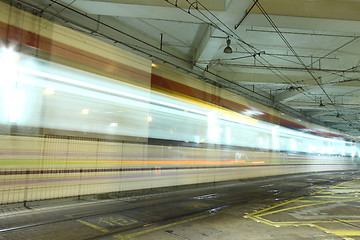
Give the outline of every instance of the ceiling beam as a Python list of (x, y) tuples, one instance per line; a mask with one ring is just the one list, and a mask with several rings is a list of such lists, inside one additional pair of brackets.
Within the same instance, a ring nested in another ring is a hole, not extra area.
[(273, 69), (287, 71), (296, 71), (305, 72), (309, 71), (314, 73), (319, 72), (323, 72), (344, 73), (360, 73), (360, 69), (353, 70), (351, 69), (338, 69), (318, 68), (307, 68), (307, 69), (300, 67), (275, 66), (273, 64), (272, 66), (249, 64), (242, 64), (232, 63), (221, 61), (214, 61), (214, 65), (243, 68), (256, 69)]
[[(271, 19), (275, 22), (278, 28), (300, 30), (305, 30), (314, 31), (314, 27), (318, 32), (325, 31), (336, 32), (339, 34), (347, 33), (352, 34), (360, 34), (360, 21), (339, 20), (335, 19), (314, 18), (306, 17), (287, 16), (271, 15)], [(264, 27), (268, 28), (270, 26), (266, 18), (261, 14), (249, 14), (242, 24), (246, 28), (254, 26), (260, 27)]]
[[(261, 1), (261, 4), (268, 14), (275, 15), (286, 16), (307, 17), (327, 19), (336, 19), (345, 20), (360, 21), (360, 3), (356, 1), (332, 0), (330, 5), (328, 0), (304, 1), (282, 0), (273, 0), (269, 1)], [(260, 14), (261, 12), (257, 6), (250, 12)]]
[(212, 34), (216, 31), (215, 30), (211, 25), (207, 25), (207, 26), (206, 30), (199, 43), (198, 42), (198, 47), (194, 56), (194, 63), (200, 66), (205, 67), (210, 67), (210, 65), (211, 64), (198, 62), (201, 59), (212, 59), (216, 54), (219, 50), (221, 45), (221, 41), (225, 41), (217, 38), (211, 38)]
[(328, 105), (327, 106), (325, 102), (325, 107), (321, 107), (319, 106), (319, 102), (315, 102), (297, 101), (289, 101), (291, 102), (287, 102), (286, 106), (287, 105), (292, 108), (297, 109), (308, 110), (312, 110), (316, 109), (320, 111), (325, 110), (323, 111), (330, 110), (336, 110), (335, 106)]
[[(227, 37), (225, 33), (214, 28), (209, 26), (209, 29), (205, 33), (200, 44), (194, 59), (194, 62), (203, 66), (207, 66), (208, 64), (201, 63), (197, 63), (200, 59), (201, 61), (206, 60), (212, 60), (218, 51), (223, 51), (222, 46), (226, 46), (226, 42), (225, 39), (217, 38), (213, 38), (210, 36), (214, 35), (218, 36)], [(242, 1), (231, 1), (228, 5), (226, 11), (221, 12), (217, 12), (216, 15), (218, 19), (222, 19), (222, 22), (220, 22), (216, 19), (214, 20), (216, 25), (223, 29), (227, 32), (232, 36), (233, 34), (229, 31), (232, 31), (234, 26), (245, 13), (247, 8), (251, 4), (252, 0), (244, 0)]]
[(191, 70), (191, 59), (186, 55), (170, 47), (165, 50), (161, 50), (159, 44), (159, 40), (152, 37), (130, 26), (116, 18), (109, 16), (96, 16), (88, 14), (83, 14), (78, 10), (74, 9), (73, 6), (67, 6), (59, 2), (60, 3), (53, 4), (51, 8), (46, 8), (43, 14), (43, 17), (47, 17), (58, 23), (77, 29), (111, 44), (143, 56), (149, 57), (148, 52), (150, 52), (152, 58), (170, 62), (177, 64), (180, 67)]
[[(290, 84), (289, 80), (284, 77), (283, 78), (272, 73), (270, 74), (266, 72), (262, 71), (262, 73), (255, 73), (254, 71), (250, 72), (246, 71), (246, 72), (242, 71), (242, 72), (238, 71), (241, 69), (230, 69), (230, 71), (224, 71), (224, 68), (220, 69), (216, 68), (217, 72), (228, 79), (234, 81), (243, 83), (248, 85), (265, 84)], [(291, 79), (293, 80), (291, 81), (302, 81), (307, 75), (300, 76), (294, 75), (290, 75), (292, 76), (286, 76)]]
[(317, 117), (318, 120), (328, 122), (336, 122), (336, 123), (352, 121), (359, 121), (359, 117), (356, 115), (347, 115), (343, 118), (341, 115), (337, 116), (335, 115), (331, 115), (333, 116), (323, 116)]
[(274, 100), (277, 102), (285, 102), (293, 100), (297, 98), (301, 93), (302, 96), (303, 92), (302, 90), (298, 90), (293, 88), (289, 88), (280, 93), (276, 95), (275, 94)]
[(305, 109), (303, 110), (302, 111), (305, 116), (306, 116), (314, 118), (320, 116), (324, 115), (328, 115), (334, 111), (325, 110), (315, 109), (317, 110), (311, 109)]
[[(165, 0), (150, 0), (152, 1), (146, 0), (92, 0), (92, 2), (102, 2), (100, 3), (106, 2), (122, 4), (128, 4), (146, 6), (158, 6), (167, 7), (171, 5)], [(227, 5), (228, 5), (229, 0), (202, 0), (201, 3), (208, 9), (214, 11), (223, 11), (225, 10)], [(187, 9), (189, 7), (189, 3), (185, 1), (177, 1), (176, 4), (181, 8)], [(204, 9), (201, 5), (197, 5), (199, 9)], [(175, 3), (175, 0), (171, 1)]]
[[(76, 1), (71, 4), (71, 6), (79, 9), (89, 14), (99, 15), (114, 16), (126, 17), (146, 19), (170, 20), (173, 21), (187, 21), (195, 23), (203, 23), (200, 20), (193, 17), (186, 12), (188, 11), (182, 11), (179, 9), (174, 7), (173, 8), (171, 4), (167, 3), (167, 7), (163, 6), (135, 5), (137, 4), (126, 4), (113, 2), (95, 1), (91, 1), (84, 0), (80, 1)], [(67, 0), (62, 1), (69, 4), (73, 1)]]

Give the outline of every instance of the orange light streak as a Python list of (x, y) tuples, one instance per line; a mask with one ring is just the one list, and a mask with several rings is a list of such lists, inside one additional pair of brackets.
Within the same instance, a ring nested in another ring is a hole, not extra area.
[(139, 160), (131, 161), (120, 161), (122, 160), (116, 161), (94, 161), (79, 160), (75, 161), (68, 161), (66, 162), (73, 163), (91, 163), (112, 164), (162, 164), (167, 165), (171, 164), (188, 165), (228, 165), (247, 164), (245, 163), (252, 164), (263, 164), (266, 162), (262, 161), (252, 162), (247, 162), (243, 160), (220, 161), (203, 161), (205, 160), (197, 161), (190, 161), (186, 160), (178, 161), (165, 160), (161, 161), (143, 161)]
[(265, 164), (265, 161), (258, 161), (256, 162), (251, 162), (251, 164)]

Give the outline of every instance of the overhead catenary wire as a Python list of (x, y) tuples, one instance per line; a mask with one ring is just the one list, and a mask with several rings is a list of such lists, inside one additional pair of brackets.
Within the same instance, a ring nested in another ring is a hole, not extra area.
[[(250, 51), (243, 46), (244, 45), (239, 44), (242, 49), (248, 53), (254, 56), (254, 53), (256, 53), (257, 49), (243, 40), (234, 32), (223, 23), (210, 11), (203, 5), (198, 1), (197, 1), (205, 10), (211, 14), (219, 21), (231, 31), (231, 33), (228, 32), (219, 27), (219, 26), (197, 8), (195, 8), (200, 14), (208, 20), (208, 21), (205, 20), (197, 16), (190, 11), (190, 6), (187, 11), (182, 8), (180, 8), (176, 3), (178, 2), (173, 3), (168, 0), (165, 0), (165, 1), (184, 12), (188, 13), (189, 14), (195, 18), (203, 22), (204, 23), (209, 25), (217, 29), (225, 34), (230, 37), (233, 37), (233, 39), (235, 35), (237, 38), (236, 40), (240, 41), (242, 43), (246, 46), (250, 47), (253, 51), (253, 52)], [(282, 77), (281, 77), (271, 69), (260, 61), (258, 60), (260, 64), (266, 67), (275, 74), (279, 76), (279, 77), (283, 79)], [(207, 68), (205, 70), (208, 72), (212, 74)], [(194, 65), (199, 68), (201, 67)], [(186, 1), (190, 4), (188, 0)], [(285, 75), (283, 77), (287, 78)], [(289, 79), (288, 79), (288, 80), (292, 81)]]
[[(231, 29), (226, 26), (226, 24), (222, 23), (220, 19), (219, 19), (208, 10), (200, 3), (201, 5), (202, 6), (209, 12), (225, 26), (233, 33), (234, 33)], [(225, 31), (224, 31), (215, 24), (212, 23), (211, 25), (224, 32), (227, 32)], [(254, 47), (250, 45), (246, 44), (245, 45), (249, 47), (253, 50), (254, 50)], [(240, 85), (236, 84), (238, 87), (242, 87), (243, 89), (250, 90)], [(245, 43), (241, 38), (237, 36), (239, 41)], [(230, 81), (226, 79), (223, 79), (226, 81), (232, 84), (235, 84), (231, 81)], [(54, 3), (59, 3), (55, 0), (50, 0)], [(272, 69), (269, 69), (277, 75)], [(303, 94), (308, 97), (310, 97), (304, 93)], [(178, 58), (180, 58), (177, 56), (172, 56)], [(295, 83), (290, 80), (293, 83), (291, 84), (297, 84)], [(258, 60), (260, 63), (264, 65), (263, 63), (262, 63)], [(206, 17), (203, 13), (202, 15)], [(302, 89), (300, 88), (295, 88), (298, 89)], [(192, 5), (190, 5), (189, 10), (191, 6)], [(188, 13), (190, 14), (190, 10)], [(312, 75), (310, 71), (309, 73)], [(69, 8), (68, 6), (65, 7)], [(210, 20), (209, 18), (206, 19)], [(214, 73), (209, 72), (212, 74)], [(74, 2), (76, 0), (72, 1)], [(183, 61), (185, 60), (183, 59), (182, 59)], [(320, 85), (319, 85), (320, 87), (322, 86)], [(325, 94), (327, 93), (325, 92), (324, 92)], [(134, 36), (129, 36), (132, 37)], [(263, 57), (262, 59), (264, 60)], [(331, 99), (330, 100), (332, 103)], [(168, 0), (167, 2), (169, 2)], [(197, 0), (196, 2), (198, 2)], [(104, 24), (103, 22), (102, 24)], [(124, 32), (123, 34), (125, 34)], [(169, 55), (171, 55), (170, 53)], [(235, 35), (236, 37), (236, 34)]]
[(64, 8), (59, 11), (54, 15), (53, 16), (50, 20), (51, 21), (52, 20), (67, 8), (71, 6), (71, 5), (77, 1), (78, 0), (74, 0), (68, 4), (67, 5), (63, 7)]
[[(309, 70), (310, 69), (305, 68), (310, 74), (312, 77), (317, 83), (324, 91), (324, 92), (327, 96), (328, 100), (329, 98), (331, 103), (333, 106), (334, 104), (331, 99), (319, 83), (315, 77)], [(208, 11), (229, 30), (236, 36), (236, 33), (235, 33), (225, 24), (213, 14), (210, 12), (212, 11), (207, 10), (205, 6), (200, 3), (202, 7)], [(293, 84), (297, 87), (295, 89), (300, 92), (299, 89), (303, 90), (303, 88), (302, 87), (298, 87), (296, 83), (295, 83), (290, 79), (286, 77), (286, 78), (290, 80), (292, 84)], [(305, 93), (308, 91), (302, 91), (303, 95), (311, 99), (312, 100), (314, 100), (313, 98), (307, 94)], [(271, 66), (272, 66), (268, 61), (263, 58), (261, 58), (265, 61)], [(295, 51), (295, 54), (293, 53), (298, 59), (299, 57), (298, 55)], [(301, 65), (306, 66), (302, 61), (300, 61)], [(280, 76), (270, 69), (268, 70), (270, 70), (278, 76)], [(326, 106), (324, 107), (328, 109), (328, 111), (330, 111)], [(346, 120), (345, 117), (341, 116), (345, 119), (343, 120)], [(257, 49), (253, 47), (253, 49), (257, 50)], [(241, 39), (240, 37), (241, 41), (244, 41)], [(208, 18), (207, 18), (207, 19), (211, 20)], [(228, 35), (230, 36), (229, 33)], [(286, 39), (285, 40), (287, 43)], [(263, 63), (262, 64), (265, 66)], [(216, 25), (215, 23), (214, 25)], [(316, 100), (315, 98), (315, 102)], [(276, 28), (276, 25), (275, 26)]]
[[(202, 12), (197, 8), (195, 8), (203, 17), (207, 19), (207, 21), (197, 16), (190, 11), (189, 10), (187, 11), (181, 8), (174, 3), (173, 3), (169, 0), (164, 0), (167, 2), (172, 5), (196, 18), (201, 21), (214, 27), (214, 28), (219, 30), (228, 36), (233, 38), (238, 41), (237, 43), (241, 46), (240, 47), (250, 54), (253, 55), (261, 51), (242, 39), (239, 35), (235, 32), (223, 22), (214, 14), (204, 6), (201, 2), (196, 0), (201, 7), (212, 16), (228, 30), (225, 30), (220, 27), (211, 19)], [(297, 83), (293, 82), (290, 78), (277, 69), (269, 62), (260, 55), (259, 54), (259, 58), (261, 58), (266, 64), (257, 58), (256, 60), (262, 65), (269, 70), (279, 77), (281, 79), (285, 80), (286, 84), (295, 85), (296, 89), (301, 89), (297, 85)], [(308, 97), (310, 97), (306, 95), (306, 91), (301, 92), (301, 93)], [(245, 46), (250, 47), (251, 51), (245, 48)], [(239, 43), (243, 43), (245, 45), (239, 44)], [(187, 2), (190, 4), (189, 0)]]
[[(265, 103), (263, 99), (268, 99), (268, 97), (258, 92), (253, 92), (252, 90), (245, 87), (241, 85), (231, 81), (223, 77), (211, 72), (208, 72), (213, 76), (233, 86), (233, 87), (228, 86), (220, 84), (218, 82), (211, 80), (210, 83), (214, 85), (218, 85), (223, 88), (226, 88), (235, 92), (244, 94), (249, 97), (253, 98), (253, 100), (257, 99), (257, 101)], [(122, 31), (108, 24), (103, 22), (77, 10), (67, 6), (55, 0), (49, 0), (54, 4), (56, 4), (84, 17), (95, 22), (120, 33), (137, 41), (149, 47), (153, 48), (154, 52), (160, 49), (156, 46), (154, 46), (149, 43)], [(148, 55), (153, 58), (156, 58), (162, 61), (167, 62), (166, 60), (157, 57), (153, 54), (149, 55), (146, 50), (140, 50), (140, 49), (122, 41), (113, 38), (103, 34), (99, 32), (96, 33), (100, 35), (107, 39), (109, 39), (116, 43), (120, 43), (129, 48), (139, 52), (143, 54)], [(159, 51), (161, 54), (170, 56), (180, 60), (184, 62), (190, 63), (189, 61), (180, 57), (163, 50), (164, 51)], [(66, 22), (72, 22), (68, 19), (64, 18), (58, 15), (56, 17)], [(39, 10), (39, 8), (27, 3), (20, 0), (15, 0), (28, 5)], [(95, 33), (93, 29), (88, 28), (84, 26), (80, 26), (83, 28), (91, 32), (91, 34)], [(174, 64), (173, 65), (180, 69), (182, 69), (187, 72), (190, 71)], [(205, 71), (205, 69), (198, 66), (195, 67), (199, 68), (201, 71)], [(54, 13), (47, 13), (53, 17)], [(256, 98), (253, 94), (260, 96)], [(167, 63), (171, 64), (170, 62)]]
[[(335, 52), (336, 52), (342, 48), (348, 45), (356, 40), (360, 38), (359, 36), (355, 36), (354, 38), (340, 46), (326, 54), (315, 61), (311, 63), (313, 64), (320, 61), (322, 59), (330, 55)], [(310, 65), (306, 66), (309, 67), (309, 66)]]
[[(254, 0), (254, 4), (258, 6), (260, 10), (266, 18), (282, 39), (287, 46), (293, 53), (296, 58), (297, 58), (299, 62), (312, 78), (321, 89), (332, 106), (336, 107), (334, 103), (328, 94), (319, 82), (317, 78), (313, 75), (309, 68), (305, 64), (287, 40), (283, 35), (269, 16), (266, 12), (262, 7), (258, 0)], [(242, 39), (231, 29), (216, 16), (197, 0), (195, 2), (208, 12), (228, 30), (232, 34), (227, 34), (228, 36), (237, 37), (240, 42), (242, 43), (246, 42)], [(284, 76), (289, 80), (290, 80), (291, 84), (295, 85), (295, 89), (299, 91), (299, 89), (303, 90), (303, 88), (297, 86), (297, 84), (287, 77), (280, 72)], [(209, 18), (204, 14), (196, 8), (200, 13), (210, 21), (211, 21), (213, 25), (217, 26), (217, 29), (222, 29), (216, 25), (218, 24), (213, 23), (210, 18)], [(318, 59), (316, 62), (320, 61), (322, 58), (326, 57), (332, 53), (339, 50), (342, 46), (333, 51)], [(305, 93), (308, 91), (302, 91), (303, 95), (313, 100), (313, 98)], [(258, 50), (250, 44), (246, 44), (246, 46), (250, 47), (253, 51)], [(261, 57), (271, 68), (272, 66), (267, 60)], [(275, 73), (272, 69), (268, 68), (270, 70), (275, 74), (280, 77), (277, 73)], [(343, 116), (341, 117), (345, 120), (351, 122)], [(240, 45), (245, 51), (250, 52), (244, 48), (244, 47)], [(348, 44), (356, 39), (352, 39)], [(265, 66), (262, 62), (258, 60), (261, 64)], [(227, 31), (221, 30), (225, 33)], [(170, 0), (165, 0), (168, 2)]]
[(275, 30), (286, 45), (298, 60), (303, 67), (310, 75), (319, 86), (322, 90), (330, 102), (333, 104), (332, 100), (325, 90), (321, 85), (317, 79), (308, 68), (308, 67), (302, 60), (295, 50), (287, 40), (270, 17), (260, 3), (257, 1), (256, 3), (258, 7), (262, 13)]
[(327, 93), (321, 85), (317, 79), (308, 68), (306, 65), (299, 56), (295, 50), (287, 40), (270, 17), (262, 6), (258, 0), (256, 3), (256, 4), (262, 13), (271, 25), (275, 30), (286, 45), (298, 60), (299, 62), (303, 67), (310, 75), (319, 86), (322, 90), (331, 103), (333, 104), (332, 100), (331, 99)]
[[(278, 33), (285, 43), (293, 53), (300, 63), (300, 65), (302, 65), (315, 81), (320, 88), (321, 88), (325, 95), (330, 101), (331, 105), (335, 106), (336, 107), (334, 103), (330, 97), (322, 86), (308, 68), (310, 65), (306, 66), (303, 62), (302, 60), (283, 35), (279, 30), (275, 24), (263, 8), (258, 0), (254, 0), (251, 9), (252, 9), (254, 5), (257, 5), (260, 10), (275, 30), (276, 33)], [(315, 61), (310, 64), (313, 64), (317, 62), (320, 62), (320, 60), (325, 58), (342, 48), (351, 43), (359, 38), (359, 36), (353, 36), (353, 39), (352, 39), (344, 44), (335, 49), (328, 53), (323, 56), (320, 57)], [(343, 115), (342, 118), (347, 121), (351, 122), (347, 120)], [(286, 60), (290, 62), (297, 63), (295, 62), (290, 60)], [(338, 109), (335, 110), (338, 111)], [(346, 36), (349, 37), (351, 36)]]
[[(331, 98), (325, 90), (318, 80), (309, 69), (307, 65), (304, 63), (295, 50), (287, 40), (284, 36), (270, 17), (262, 6), (260, 2), (258, 1), (257, 0), (256, 4), (259, 9), (274, 29), (290, 50), (296, 57), (303, 67), (309, 74), (320, 88), (323, 92), (331, 104), (332, 105), (338, 110), (336, 106)], [(351, 124), (352, 122), (348, 120), (343, 116), (342, 117), (343, 119), (347, 121)], [(336, 48), (335, 50), (324, 56), (328, 56), (333, 52), (338, 50)], [(349, 43), (355, 40), (356, 39), (352, 39)], [(320, 59), (316, 60), (320, 62)]]
[[(154, 59), (160, 60), (170, 64), (186, 72), (193, 74), (197, 77), (197, 73), (183, 67), (175, 63), (171, 63), (167, 60), (165, 60), (155, 54), (149, 54), (144, 50), (140, 50), (139, 48), (121, 40), (122, 39), (116, 39), (105, 34), (101, 32), (94, 31), (91, 27), (81, 24), (71, 19), (65, 17), (59, 14), (55, 17), (61, 20), (65, 23), (72, 23), (84, 29), (86, 29), (90, 32), (87, 34), (94, 34), (96, 33), (100, 36), (116, 43), (120, 43), (125, 46), (138, 52), (146, 55)], [(230, 90), (238, 94), (244, 94), (254, 100), (258, 102), (262, 102), (269, 106), (268, 97), (258, 92), (254, 91), (234, 82), (227, 79), (212, 72), (208, 72), (213, 76), (223, 81), (228, 84), (220, 83), (214, 80), (208, 79), (211, 83)], [(65, 7), (69, 10), (86, 18), (120, 33), (128, 37), (137, 41), (142, 44), (151, 48), (155, 51), (159, 50), (157, 46), (153, 46), (149, 43), (120, 30), (115, 27), (110, 25), (105, 22), (99, 20), (101, 19), (94, 18), (71, 7), (67, 7), (62, 3), (55, 0), (49, 0), (55, 5), (59, 5)], [(286, 106), (286, 105), (279, 103), (277, 108), (291, 112), (296, 116), (300, 116), (299, 112)], [(188, 60), (175, 55), (169, 52), (161, 51), (161, 54), (170, 56), (180, 60), (184, 62), (188, 62)], [(32, 5), (31, 8), (41, 11), (42, 9), (37, 6)], [(14, 1), (30, 5), (29, 3), (19, 0)], [(199, 66), (195, 66), (200, 70), (205, 71), (206, 69)], [(54, 13), (50, 11), (47, 14), (54, 17)], [(311, 119), (320, 124), (322, 123), (315, 119)]]
[[(207, 19), (207, 21), (195, 15), (188, 11), (189, 14), (204, 22), (204, 23), (208, 23), (212, 26), (215, 26), (215, 28), (220, 30), (227, 35), (237, 40), (241, 43), (245, 43), (245, 45), (239, 44), (247, 53), (251, 54), (255, 57), (257, 55), (256, 61), (284, 81), (285, 84), (289, 84), (290, 86), (294, 86), (294, 89), (308, 98), (312, 101), (317, 101), (308, 94), (309, 90), (306, 86), (299, 86), (297, 82), (295, 82), (290, 78), (284, 74), (278, 69), (274, 66), (260, 54), (255, 54), (261, 51), (250, 44), (246, 43), (243, 39), (220, 19), (203, 5), (200, 1), (196, 0), (200, 6), (222, 25), (227, 29), (225, 31), (220, 27), (210, 18), (198, 9), (195, 8), (201, 15)], [(167, 2), (178, 8), (183, 11), (185, 10), (167, 0), (164, 0)], [(250, 47), (251, 51), (245, 48), (245, 46)]]
[[(245, 45), (249, 47), (252, 51), (250, 51), (246, 49), (240, 44), (239, 45), (247, 52), (255, 57), (260, 50), (243, 40), (233, 29), (228, 26), (220, 19), (213, 13), (204, 6), (201, 2), (197, 1), (200, 5), (203, 8), (227, 29), (227, 31), (223, 30), (223, 32), (226, 32), (228, 36), (230, 36), (234, 38), (241, 43), (245, 43)], [(280, 75), (274, 71), (272, 64), (265, 59), (259, 54), (259, 57), (267, 64), (265, 64), (258, 59), (257, 60), (260, 64), (264, 66), (269, 70), (279, 77), (279, 78), (284, 79), (283, 77), (285, 77), (291, 84), (295, 84), (292, 80), (285, 75), (279, 71)], [(200, 11), (199, 10), (200, 13), (210, 21), (211, 21), (211, 19), (207, 17)], [(257, 2), (257, 0), (254, 1)]]

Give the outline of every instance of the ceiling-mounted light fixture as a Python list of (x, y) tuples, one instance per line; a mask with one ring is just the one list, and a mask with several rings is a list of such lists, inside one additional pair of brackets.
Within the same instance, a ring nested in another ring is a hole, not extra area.
[(227, 45), (224, 49), (223, 52), (229, 54), (233, 52), (231, 47), (230, 46), (231, 42), (230, 38), (226, 38), (228, 39), (226, 41)]

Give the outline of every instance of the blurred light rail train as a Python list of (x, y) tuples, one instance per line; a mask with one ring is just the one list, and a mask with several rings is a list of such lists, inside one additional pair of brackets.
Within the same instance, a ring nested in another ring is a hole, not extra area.
[[(131, 190), (234, 180), (248, 178), (307, 172), (358, 169), (360, 154), (358, 144), (331, 130), (297, 120), (226, 91), (161, 66), (151, 66), (151, 62), (80, 33), (74, 38), (73, 31), (18, 10), (0, 3), (0, 38), (11, 43), (0, 49), (1, 78), (0, 83), (0, 203), (7, 203)], [(46, 26), (40, 32), (36, 32), (27, 25), (39, 21)], [(22, 15), (25, 23), (21, 24), (12, 22), (9, 14)]]

